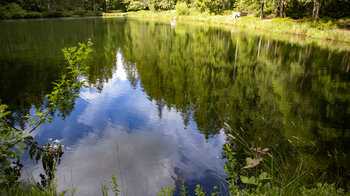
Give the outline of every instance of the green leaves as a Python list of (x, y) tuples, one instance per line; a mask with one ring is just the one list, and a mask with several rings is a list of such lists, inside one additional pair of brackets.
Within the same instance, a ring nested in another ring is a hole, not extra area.
[(20, 141), (15, 144), (15, 148), (21, 153), (19, 154), (23, 154), (26, 149), (27, 151), (27, 144), (23, 143), (25, 142)]
[(259, 175), (259, 180), (267, 180), (272, 178), (268, 178), (268, 176), (267, 172), (264, 172)]
[(242, 182), (242, 183), (247, 184), (252, 184), (257, 185), (256, 180), (254, 176), (251, 176), (250, 178), (246, 176), (240, 176), (240, 178)]
[(224, 152), (223, 155), (227, 159), (225, 167), (225, 171), (228, 175), (228, 178), (236, 179), (238, 176), (236, 172), (236, 169), (237, 161), (235, 157), (236, 153), (233, 150), (232, 146), (228, 144), (225, 144), (223, 147)]
[(203, 188), (198, 184), (196, 185), (195, 194), (197, 196), (206, 196), (204, 195), (207, 193), (203, 192)]
[(168, 185), (165, 189), (162, 187), (161, 186), (161, 190), (159, 194), (157, 195), (160, 196), (171, 196), (172, 194), (172, 192), (175, 188), (175, 186), (169, 187)]
[(26, 142), (32, 138), (28, 133), (17, 129), (9, 125), (5, 118), (10, 112), (6, 111), (7, 105), (0, 105), (0, 169), (1, 167), (0, 174), (0, 184), (9, 183), (14, 182), (17, 178), (16, 176), (20, 174), (19, 171), (21, 167), (18, 160), (16, 163), (14, 159), (19, 159), (24, 152), (27, 148)]
[(9, 106), (2, 104), (4, 105), (0, 105), (0, 117), (1, 119), (12, 112), (9, 111), (5, 112), (5, 111), (8, 107)]
[(5, 118), (10, 112), (6, 111), (7, 107), (6, 105), (0, 105), (0, 184), (6, 183), (11, 184), (17, 180), (20, 175), (20, 171), (23, 166), (18, 162), (23, 153), (29, 148), (29, 155), (37, 161), (42, 160), (42, 162), (46, 176), (42, 175), (42, 186), (49, 185), (54, 177), (54, 172), (56, 163), (59, 163), (63, 153), (61, 145), (56, 148), (47, 143), (44, 147), (38, 146), (37, 142), (33, 141), (33, 137), (29, 134), (39, 126), (48, 121), (51, 122), (54, 115), (54, 111), (59, 110), (63, 113), (68, 109), (73, 109), (75, 100), (78, 96), (80, 88), (84, 85), (84, 81), (79, 81), (79, 77), (84, 75), (88, 69), (86, 62), (91, 51), (92, 42), (89, 40), (87, 45), (79, 43), (79, 48), (72, 48), (64, 49), (63, 51), (68, 64), (66, 68), (67, 73), (64, 74), (59, 81), (53, 83), (54, 87), (52, 92), (46, 96), (49, 103), (49, 108), (37, 108), (36, 113), (32, 116), (26, 116), (30, 121), (29, 126), (32, 128), (27, 131), (19, 130), (9, 123)]
[(36, 118), (28, 117), (31, 119), (30, 124), (31, 128), (30, 132), (34, 131), (37, 127), (47, 121), (51, 122), (53, 116), (53, 112), (57, 110), (61, 112), (61, 116), (64, 118), (67, 113), (72, 110), (74, 106), (75, 100), (78, 96), (80, 88), (84, 85), (84, 81), (79, 81), (79, 78), (85, 75), (89, 67), (86, 63), (90, 53), (92, 52), (92, 48), (91, 50), (92, 43), (90, 39), (87, 44), (79, 43), (80, 48), (73, 47), (69, 48), (65, 48), (62, 50), (64, 54), (65, 58), (67, 62), (66, 73), (61, 76), (60, 80), (53, 83), (54, 87), (52, 93), (45, 95), (51, 107), (43, 111), (39, 107), (34, 117)]
[(248, 169), (246, 168), (252, 168), (260, 164), (261, 161), (263, 161), (263, 158), (259, 158), (253, 159), (249, 157), (247, 157), (246, 160), (246, 166), (242, 168)]

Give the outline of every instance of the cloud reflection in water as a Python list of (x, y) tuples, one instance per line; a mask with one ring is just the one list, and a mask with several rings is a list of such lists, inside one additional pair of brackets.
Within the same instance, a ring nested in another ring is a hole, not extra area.
[[(119, 130), (123, 127), (111, 127), (101, 133), (97, 132), (91, 133), (86, 137), (82, 139), (75, 145), (70, 153), (66, 153), (58, 170), (58, 177), (60, 184), (65, 180), (68, 187), (75, 183), (78, 187), (77, 191), (78, 195), (99, 195), (101, 191), (100, 183), (103, 182), (107, 183), (110, 179), (111, 175), (114, 174), (118, 177), (119, 188), (122, 189), (121, 179), (122, 179), (125, 192), (128, 195), (156, 195), (160, 186), (174, 185), (174, 181), (171, 177), (169, 170), (172, 171), (171, 168), (166, 168), (161, 165), (167, 166), (176, 165), (180, 157), (177, 145), (172, 141), (161, 138), (144, 131), (139, 131), (135, 134), (131, 134)], [(71, 175), (71, 179), (67, 180)]]
[[(122, 61), (121, 53), (117, 53), (117, 71), (109, 82), (105, 84), (101, 93), (86, 91), (81, 92), (81, 98), (87, 101), (87, 105), (79, 109), (81, 111), (74, 122), (78, 125), (65, 124), (65, 132), (74, 130), (80, 123), (93, 129), (69, 147), (73, 150), (65, 153), (57, 171), (59, 190), (66, 189), (76, 185), (78, 195), (101, 195), (101, 184), (108, 184), (113, 173), (117, 176), (120, 191), (124, 188), (125, 193), (130, 196), (147, 195), (157, 195), (161, 187), (171, 186), (175, 185), (175, 175), (185, 181), (200, 183), (208, 178), (216, 178), (210, 172), (223, 176), (224, 162), (221, 158), (221, 149), (225, 141), (225, 135), (221, 134), (206, 142), (203, 135), (199, 133), (194, 122), (191, 122), (185, 131), (181, 116), (174, 110), (164, 110), (161, 120), (159, 119), (156, 104), (150, 101), (140, 87), (133, 89), (125, 77)], [(37, 176), (40, 171), (36, 169), (32, 175)]]

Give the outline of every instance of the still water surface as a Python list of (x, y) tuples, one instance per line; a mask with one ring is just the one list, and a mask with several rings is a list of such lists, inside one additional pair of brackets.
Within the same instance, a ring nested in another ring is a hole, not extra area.
[[(282, 153), (290, 153), (293, 157), (293, 151), (287, 151), (285, 144), (290, 142), (311, 161), (312, 167), (325, 174), (330, 181), (340, 174), (345, 183), (349, 178), (350, 98), (350, 52), (320, 48), (315, 44), (301, 45), (280, 41), (235, 30), (205, 25), (193, 25), (186, 23), (173, 23), (112, 18), (91, 18), (85, 19), (34, 20), (30, 21), (1, 21), (0, 42), (0, 99), (13, 110), (12, 119), (18, 126), (25, 127), (26, 121), (23, 116), (37, 107), (46, 107), (44, 96), (52, 90), (51, 82), (57, 80), (63, 71), (65, 63), (61, 49), (92, 39), (94, 52), (90, 61), (91, 66), (87, 80), (89, 88), (82, 88), (73, 110), (64, 111), (49, 124), (42, 126), (34, 134), (39, 143), (59, 143), (65, 145), (65, 153), (57, 172), (59, 188), (64, 189), (76, 185), (78, 195), (100, 195), (102, 184), (107, 184), (114, 173), (118, 178), (119, 186), (126, 195), (156, 195), (162, 187), (179, 185), (177, 178), (183, 180), (191, 192), (199, 182), (207, 193), (214, 186), (219, 186), (225, 192), (225, 161), (222, 157), (222, 147), (227, 141), (227, 132), (223, 128), (226, 122), (232, 129), (243, 131), (247, 140), (253, 145), (280, 148)], [(26, 168), (37, 177), (41, 171), (40, 166), (28, 161)], [(329, 156), (338, 156), (337, 162)]]

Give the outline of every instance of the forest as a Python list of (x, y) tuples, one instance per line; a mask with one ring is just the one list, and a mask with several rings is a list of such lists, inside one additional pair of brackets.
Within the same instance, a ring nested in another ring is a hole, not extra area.
[(261, 0), (180, 0), (119, 0), (3, 0), (0, 4), (0, 19), (35, 18), (70, 17), (93, 16), (98, 16), (105, 12), (109, 12), (113, 10), (126, 11), (136, 11), (143, 10), (160, 11), (186, 9), (191, 14), (205, 12), (216, 15), (220, 14), (231, 13), (231, 11), (242, 11), (246, 12), (250, 15), (264, 17), (262, 16), (277, 17), (289, 17), (294, 19), (307, 18), (317, 19), (318, 18), (332, 18), (336, 19), (343, 18), (348, 18), (350, 15), (350, 0)]

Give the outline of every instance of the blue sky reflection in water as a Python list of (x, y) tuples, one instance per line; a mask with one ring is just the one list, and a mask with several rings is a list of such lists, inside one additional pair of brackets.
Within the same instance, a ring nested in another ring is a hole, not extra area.
[[(99, 195), (101, 191), (101, 182), (108, 184), (112, 174), (117, 175), (119, 182), (119, 188), (122, 189), (121, 179), (123, 179), (124, 190), (127, 195), (156, 195), (161, 187), (172, 186), (176, 183), (174, 176), (180, 178), (190, 185), (197, 183), (215, 185), (219, 185), (219, 181), (224, 179), (224, 162), (221, 158), (222, 146), (225, 142), (225, 137), (223, 133), (215, 136), (206, 142), (204, 135), (199, 133), (193, 120), (185, 129), (182, 117), (174, 110), (163, 109), (161, 119), (156, 104), (148, 99), (146, 95), (139, 86), (135, 90), (131, 86), (123, 67), (122, 53), (117, 52), (117, 69), (109, 82), (104, 84), (102, 92), (86, 89), (82, 90), (76, 107), (69, 118), (64, 121), (57, 119), (51, 124), (47, 124), (36, 131), (36, 139), (43, 142), (49, 138), (62, 140), (62, 144), (70, 149), (66, 151), (58, 168), (57, 174), (59, 189), (68, 189), (74, 184), (77, 188), (77, 195)], [(41, 171), (39, 163), (31, 170), (34, 176), (38, 176)]]
[[(350, 50), (336, 49), (318, 42), (288, 36), (288, 40), (278, 39), (232, 28), (179, 22), (174, 23), (124, 18), (81, 18), (73, 19), (0, 21), (0, 42), (0, 99), (13, 111), (12, 120), (19, 126), (26, 126), (25, 115), (35, 107), (45, 107), (44, 95), (52, 90), (52, 83), (62, 74), (65, 64), (61, 48), (75, 46), (80, 42), (85, 42), (92, 37), (94, 52), (91, 57), (88, 84), (92, 89), (82, 90), (73, 110), (68, 111), (66, 120), (55, 118), (52, 124), (46, 124), (37, 130), (35, 139), (44, 144), (51, 138), (72, 149), (64, 154), (58, 173), (59, 185), (66, 188), (76, 184), (79, 194), (100, 192), (100, 183), (104, 180), (108, 182), (112, 174), (119, 175), (117, 144), (120, 157), (120, 168), (128, 195), (136, 195), (145, 190), (158, 192), (161, 186), (172, 185), (176, 182), (171, 176), (175, 174), (189, 185), (200, 184), (210, 189), (219, 182), (216, 175), (223, 176), (224, 161), (221, 155), (221, 149), (226, 140), (222, 128), (226, 122), (234, 130), (244, 130), (243, 137), (252, 145), (277, 149), (279, 153), (285, 154), (285, 163), (296, 167), (299, 160), (294, 159), (299, 152), (310, 161), (308, 169), (329, 183), (341, 178), (338, 183), (345, 188), (350, 180), (350, 120)], [(38, 166), (29, 167), (37, 178), (40, 171)], [(245, 155), (238, 157), (245, 162)]]

